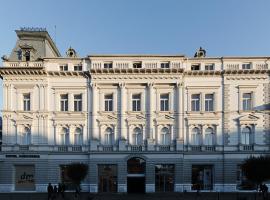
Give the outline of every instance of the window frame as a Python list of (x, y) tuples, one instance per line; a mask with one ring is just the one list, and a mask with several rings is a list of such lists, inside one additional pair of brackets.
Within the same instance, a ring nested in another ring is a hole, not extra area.
[[(141, 102), (142, 96), (139, 92), (139, 94), (132, 94), (132, 111), (136, 112), (140, 112), (141, 110)], [(135, 97), (135, 96), (140, 96), (136, 98)]]
[[(201, 94), (199, 93), (193, 93), (195, 94), (191, 94), (191, 103), (190, 101), (191, 105), (191, 109), (189, 109), (193, 112), (200, 112), (201, 110)], [(199, 97), (195, 99), (195, 98), (192, 97), (195, 95)]]
[[(68, 106), (69, 103), (68, 98), (68, 94), (60, 94), (60, 111), (65, 112), (69, 111), (69, 104)], [(65, 97), (67, 98), (62, 98)]]
[[(205, 94), (204, 103), (204, 108), (205, 110), (203, 111), (209, 112), (213, 112), (214, 110), (214, 94), (212, 93), (207, 93)], [(206, 97), (208, 96), (206, 95), (212, 95), (212, 98), (211, 99)]]
[[(74, 94), (74, 111), (77, 112), (81, 112), (82, 110), (82, 94)], [(80, 98), (75, 98), (79, 96), (80, 96)]]
[[(104, 111), (107, 112), (112, 112), (113, 110), (113, 94), (105, 94), (104, 97)], [(112, 98), (107, 98), (110, 97)]]
[[(23, 111), (31, 111), (31, 94), (29, 93), (24, 93), (23, 96)], [(28, 97), (29, 96), (29, 98), (25, 98)]]
[[(168, 112), (170, 109), (170, 102), (169, 104), (170, 98), (170, 93), (162, 93), (159, 95), (160, 101), (160, 111), (163, 112)], [(166, 96), (168, 98), (165, 98), (165, 94)]]

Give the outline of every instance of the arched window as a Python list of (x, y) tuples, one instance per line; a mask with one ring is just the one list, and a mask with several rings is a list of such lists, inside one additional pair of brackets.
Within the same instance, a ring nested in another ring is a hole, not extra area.
[(82, 129), (81, 128), (77, 128), (75, 129), (74, 138), (74, 144), (77, 145), (82, 145)]
[(250, 127), (247, 127), (247, 126), (243, 128), (241, 134), (241, 144), (248, 145), (252, 144), (251, 143), (251, 131)]
[(25, 61), (30, 61), (30, 50), (26, 50), (25, 53)]
[(199, 128), (194, 128), (192, 129), (191, 138), (191, 144), (194, 145), (200, 145), (201, 143), (201, 133)]
[(67, 128), (62, 128), (60, 135), (60, 145), (68, 145), (69, 143), (69, 133)]
[(209, 145), (209, 146), (214, 144), (214, 133), (213, 128), (210, 128), (210, 127), (206, 129), (205, 132), (204, 143), (205, 145)]
[(160, 137), (161, 136), (160, 140), (160, 144), (163, 145), (170, 145), (170, 139), (171, 141), (170, 133), (169, 129), (165, 127), (161, 129), (161, 133)]
[(104, 144), (107, 145), (113, 145), (113, 132), (112, 128), (110, 128), (108, 127), (105, 131), (105, 135), (103, 136), (105, 136), (104, 140)]
[(26, 127), (25, 127), (22, 134), (22, 144), (25, 145), (30, 145), (31, 143), (31, 132), (30, 128)]
[(132, 144), (135, 145), (142, 145), (143, 140), (142, 142), (142, 136), (141, 129), (137, 127), (137, 129), (136, 127), (133, 131), (132, 138)]

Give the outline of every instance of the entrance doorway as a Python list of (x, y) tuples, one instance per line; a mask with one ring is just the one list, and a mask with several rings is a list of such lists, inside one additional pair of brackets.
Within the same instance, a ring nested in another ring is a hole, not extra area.
[(145, 160), (137, 157), (136, 157), (129, 159), (127, 162), (127, 192), (130, 193), (145, 193), (145, 168), (146, 164)]
[(130, 193), (145, 193), (145, 177), (127, 177), (127, 192)]

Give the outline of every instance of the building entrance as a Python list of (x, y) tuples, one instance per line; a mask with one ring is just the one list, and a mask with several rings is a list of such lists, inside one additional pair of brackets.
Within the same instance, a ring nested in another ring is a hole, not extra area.
[(146, 166), (145, 160), (137, 157), (136, 157), (129, 159), (127, 162), (127, 192), (130, 193), (145, 193), (145, 164)]

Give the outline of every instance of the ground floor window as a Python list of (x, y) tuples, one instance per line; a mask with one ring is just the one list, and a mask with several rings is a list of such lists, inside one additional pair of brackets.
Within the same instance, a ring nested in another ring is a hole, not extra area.
[(72, 183), (71, 179), (68, 177), (67, 172), (67, 165), (60, 165), (60, 179), (62, 184), (64, 184), (65, 190), (71, 190), (75, 189), (75, 187)]
[(35, 191), (35, 166), (33, 165), (16, 165), (15, 168), (15, 190), (18, 191)]
[(117, 192), (117, 165), (113, 164), (100, 164), (102, 165), (98, 165), (98, 188), (99, 192)]
[(237, 174), (236, 179), (237, 185), (237, 189), (242, 190), (252, 190), (256, 189), (256, 188), (255, 184), (248, 180), (243, 172), (241, 168), (241, 165), (237, 165)]
[(155, 191), (158, 192), (173, 192), (174, 190), (174, 176), (175, 166), (172, 164), (160, 164), (155, 166)]
[(213, 166), (211, 165), (192, 165), (192, 190), (212, 190), (213, 188)]

